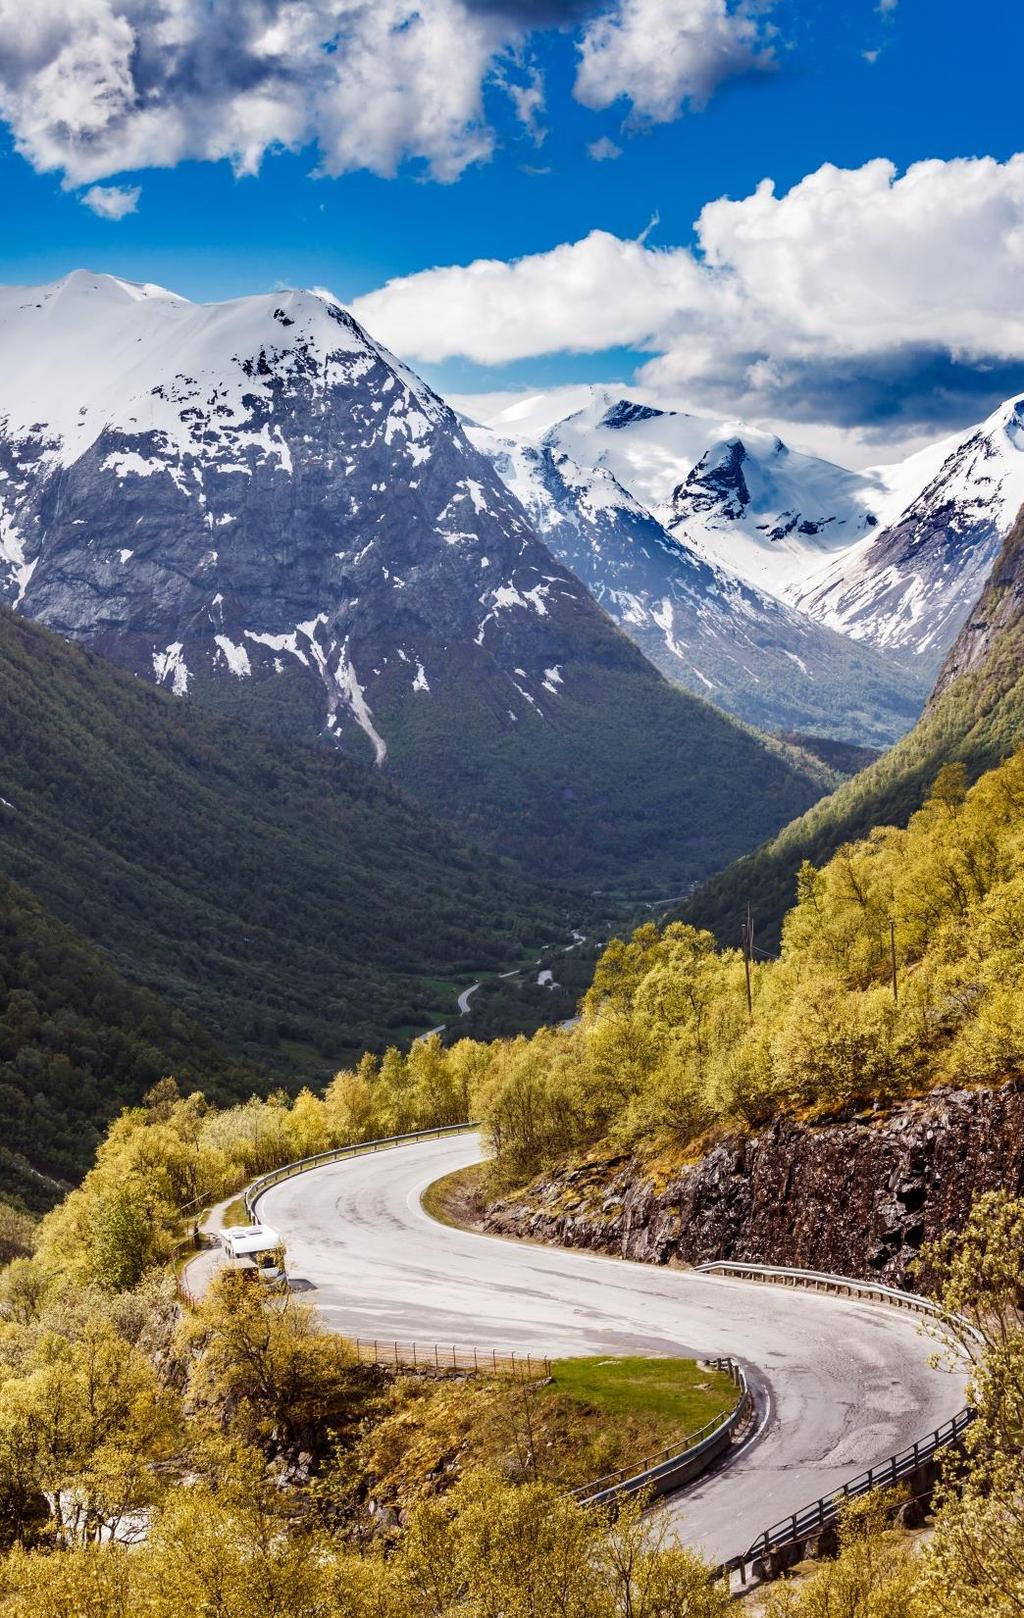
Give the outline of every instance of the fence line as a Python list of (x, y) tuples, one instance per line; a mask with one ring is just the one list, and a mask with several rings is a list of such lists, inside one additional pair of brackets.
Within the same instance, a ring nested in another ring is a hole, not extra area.
[(427, 1372), (462, 1371), (482, 1376), (509, 1376), (527, 1381), (550, 1378), (553, 1369), (550, 1358), (521, 1353), (433, 1344), (429, 1345), (382, 1340), (349, 1339), (350, 1346), (355, 1349), (358, 1362)]

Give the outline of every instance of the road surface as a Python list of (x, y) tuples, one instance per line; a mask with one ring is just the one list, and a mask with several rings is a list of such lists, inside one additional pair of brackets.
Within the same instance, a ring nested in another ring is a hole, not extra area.
[(300, 1174), (270, 1189), (259, 1201), (258, 1216), (280, 1232), (287, 1245), (289, 1274), (329, 1326), (349, 1336), (564, 1355), (641, 1353), (709, 1357), (731, 1354), (745, 1363), (760, 1404), (760, 1434), (722, 1467), (683, 1491), (666, 1505), (674, 1531), (716, 1561), (744, 1552), (758, 1532), (931, 1431), (963, 1407), (964, 1375), (928, 1366), (935, 1344), (920, 1332), (920, 1317), (878, 1305), (480, 1235), (438, 1224), (421, 1209), (421, 1191), (440, 1176), (481, 1159), (479, 1138), (472, 1134), (387, 1150)]

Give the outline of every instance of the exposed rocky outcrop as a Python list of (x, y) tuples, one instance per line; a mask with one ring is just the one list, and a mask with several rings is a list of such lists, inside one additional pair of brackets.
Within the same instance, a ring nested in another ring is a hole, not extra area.
[(996, 650), (1001, 639), (1006, 642), (1010, 635), (1019, 630), (1024, 612), (1024, 507), (1006, 538), (989, 580), (946, 659), (929, 703), (929, 710), (933, 708), (946, 690), (962, 675), (982, 668)]
[(490, 1208), (485, 1227), (493, 1232), (556, 1242), (655, 1263), (694, 1263), (730, 1259), (811, 1268), (905, 1284), (914, 1280), (911, 1268), (922, 1244), (963, 1225), (975, 1196), (1001, 1186), (1016, 1194), (1024, 1188), (1024, 1083), (1014, 1082), (996, 1090), (944, 1088), (885, 1115), (863, 1114), (846, 1121), (811, 1126), (787, 1117), (756, 1134), (725, 1140), (658, 1189), (635, 1161), (627, 1157), (598, 1157), (540, 1178), (523, 1192)]

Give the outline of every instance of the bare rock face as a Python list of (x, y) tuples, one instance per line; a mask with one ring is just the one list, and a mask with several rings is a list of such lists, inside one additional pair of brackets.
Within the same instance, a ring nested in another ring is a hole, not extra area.
[(997, 649), (997, 643), (1020, 626), (1024, 613), (1024, 508), (1006, 537), (987, 584), (949, 653), (943, 666), (928, 706), (930, 711), (946, 690), (961, 676), (983, 667)]
[(528, 1237), (654, 1263), (736, 1260), (816, 1269), (902, 1285), (915, 1284), (912, 1266), (922, 1245), (962, 1226), (977, 1195), (1001, 1187), (1016, 1195), (1024, 1189), (1024, 1084), (1015, 1082), (994, 1090), (942, 1088), (883, 1117), (868, 1113), (846, 1121), (813, 1126), (787, 1118), (756, 1134), (725, 1140), (658, 1190), (629, 1157), (594, 1159), (538, 1179), (522, 1193), (491, 1206), (484, 1227), (495, 1233)]

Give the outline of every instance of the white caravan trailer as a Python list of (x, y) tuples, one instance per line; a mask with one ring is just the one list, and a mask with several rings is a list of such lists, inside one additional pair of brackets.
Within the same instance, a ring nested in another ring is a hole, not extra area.
[(222, 1248), (233, 1267), (254, 1270), (263, 1281), (277, 1281), (284, 1276), (283, 1255), (281, 1237), (270, 1227), (254, 1223), (254, 1225), (226, 1227), (218, 1233)]

